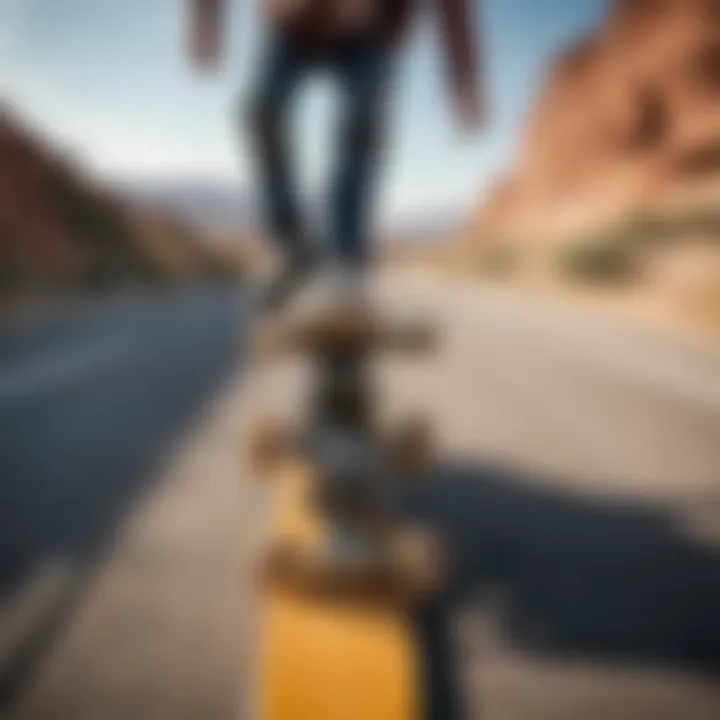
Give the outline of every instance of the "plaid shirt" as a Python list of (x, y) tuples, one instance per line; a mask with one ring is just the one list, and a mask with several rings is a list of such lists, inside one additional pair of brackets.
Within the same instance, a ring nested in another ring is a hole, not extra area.
[[(418, 0), (264, 0), (271, 18), (311, 51), (322, 52), (352, 32), (365, 31), (376, 27), (392, 46), (399, 44), (407, 33), (413, 21)], [(471, 4), (480, 0), (432, 0), (441, 28), (455, 87), (472, 87), (477, 77), (475, 42), (476, 23)], [(343, 13), (348, 10), (351, 14), (350, 19)]]

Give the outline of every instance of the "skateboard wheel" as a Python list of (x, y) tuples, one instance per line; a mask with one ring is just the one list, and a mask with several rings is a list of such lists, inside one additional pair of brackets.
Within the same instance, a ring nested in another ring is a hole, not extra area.
[(412, 599), (421, 599), (436, 593), (441, 587), (443, 576), (443, 556), (437, 535), (427, 528), (413, 528), (397, 531), (391, 542), (391, 556), (397, 584), (401, 594)]
[(288, 541), (279, 541), (269, 546), (261, 559), (258, 569), (258, 576), (261, 586), (267, 589), (286, 589), (302, 592), (312, 591), (317, 585), (322, 568), (315, 554)]
[(390, 455), (394, 464), (401, 472), (416, 476), (428, 470), (431, 466), (434, 458), (432, 430), (430, 424), (425, 419), (418, 417), (409, 420), (396, 430), (390, 442)]
[(267, 590), (283, 590), (304, 595), (318, 594), (329, 588), (333, 580), (332, 568), (317, 554), (305, 548), (295, 546), (288, 541), (275, 543), (267, 550), (260, 562), (258, 570), (258, 577), (261, 587)]
[(278, 422), (271, 419), (266, 418), (259, 421), (252, 430), (248, 449), (249, 461), (254, 472), (259, 476), (267, 477), (277, 466), (289, 450), (289, 444), (287, 434)]
[(258, 580), (264, 589), (287, 591), (301, 595), (337, 600), (369, 600), (385, 603), (412, 603), (427, 598), (439, 590), (443, 577), (443, 557), (436, 534), (424, 528), (404, 528), (389, 534), (379, 547), (376, 559), (369, 562), (357, 562), (343, 556), (296, 544), (289, 540), (276, 541), (265, 551), (258, 568)]
[(311, 350), (322, 348), (333, 350), (349, 349), (374, 344), (376, 331), (371, 317), (366, 311), (342, 308), (337, 311), (310, 323), (298, 333), (298, 340), (304, 345), (304, 349)]
[(392, 346), (394, 349), (407, 352), (416, 352), (420, 353), (429, 352), (437, 348), (438, 344), (437, 331), (430, 321), (416, 320), (403, 323), (399, 323), (397, 329), (393, 331), (392, 329), (387, 331), (387, 344)]
[(252, 330), (250, 338), (250, 353), (252, 357), (263, 361), (276, 359), (284, 355), (293, 348), (293, 339), (289, 330), (281, 325), (277, 322), (269, 322), (260, 325)]

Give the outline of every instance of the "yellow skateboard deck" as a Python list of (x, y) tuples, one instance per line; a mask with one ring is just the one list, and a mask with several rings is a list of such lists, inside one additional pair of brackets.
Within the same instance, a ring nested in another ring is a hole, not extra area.
[[(268, 589), (264, 601), (259, 651), (257, 720), (417, 720), (422, 714), (421, 699), (420, 658), (409, 615), (400, 607), (378, 601), (315, 598), (288, 590)], [(276, 486), (275, 512), (272, 518), (271, 533), (273, 537), (308, 545), (319, 541), (325, 530), (322, 521), (313, 515), (307, 501), (310, 488), (309, 470), (294, 466), (281, 473)]]

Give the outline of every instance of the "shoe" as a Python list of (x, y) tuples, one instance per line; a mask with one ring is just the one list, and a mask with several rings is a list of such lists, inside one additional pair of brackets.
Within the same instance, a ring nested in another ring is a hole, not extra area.
[(335, 298), (335, 302), (338, 308), (345, 312), (362, 314), (368, 311), (370, 304), (368, 272), (360, 267), (341, 265), (336, 269), (331, 278), (331, 296)]
[(290, 319), (300, 323), (322, 318), (350, 318), (367, 316), (370, 310), (370, 302), (365, 273), (359, 268), (333, 265), (329, 267), (318, 268), (311, 282), (305, 283), (299, 293), (290, 313)]
[(281, 268), (268, 283), (261, 293), (259, 304), (261, 313), (275, 313), (284, 309), (304, 285), (308, 283), (318, 268), (320, 263), (319, 253), (315, 251), (303, 250), (304, 251), (290, 254)]

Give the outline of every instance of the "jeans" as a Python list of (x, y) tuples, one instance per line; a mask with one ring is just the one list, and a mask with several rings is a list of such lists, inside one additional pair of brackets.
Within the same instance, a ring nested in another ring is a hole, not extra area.
[(339, 87), (342, 103), (342, 115), (336, 142), (336, 163), (330, 191), (327, 195), (329, 202), (330, 245), (339, 259), (348, 265), (361, 265), (367, 260), (367, 238), (373, 182), (379, 158), (384, 118), (385, 87), (388, 74), (390, 49), (382, 39), (373, 35), (360, 36), (343, 42), (336, 49), (316, 56), (279, 32), (271, 38), (251, 104), (251, 120), (263, 208), (268, 228), (290, 257), (307, 251), (307, 236), (297, 204), (288, 134), (288, 118), (294, 92), (302, 80), (314, 71), (328, 70)]

